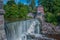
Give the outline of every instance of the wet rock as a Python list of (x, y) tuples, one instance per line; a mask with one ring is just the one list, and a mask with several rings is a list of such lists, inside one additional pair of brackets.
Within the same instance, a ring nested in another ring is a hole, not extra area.
[(55, 30), (59, 35), (60, 33), (60, 26), (57, 26), (55, 29)]
[(45, 33), (50, 34), (54, 34), (55, 33), (55, 29), (53, 25), (49, 23), (44, 23), (42, 27), (42, 33), (47, 34)]
[(60, 34), (60, 26), (54, 26), (53, 24), (49, 23), (43, 22), (42, 27), (42, 33), (44, 34), (48, 33), (46, 34)]

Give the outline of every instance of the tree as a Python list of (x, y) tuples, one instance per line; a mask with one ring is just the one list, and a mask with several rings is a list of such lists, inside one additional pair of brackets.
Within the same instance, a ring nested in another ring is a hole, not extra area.
[(30, 6), (32, 7), (32, 11), (34, 9), (35, 5), (35, 0), (32, 0)]
[(51, 0), (44, 0), (42, 1), (41, 2), (42, 6), (43, 5), (46, 10), (45, 11), (53, 12), (54, 14), (53, 3), (55, 1)]
[(36, 4), (35, 5), (35, 0), (26, 0), (28, 4), (30, 10), (28, 11), (33, 12)]
[(21, 7), (19, 11), (20, 11), (20, 18), (25, 18), (26, 20), (28, 12), (28, 11), (26, 6), (22, 6), (24, 7)]
[(10, 22), (12, 20), (17, 20), (26, 19), (27, 18), (28, 10), (27, 11), (28, 7), (27, 9), (28, 6), (23, 4), (18, 4), (12, 3), (14, 4), (11, 4), (7, 5), (9, 4), (4, 5), (4, 8), (6, 12), (5, 17), (6, 20), (9, 20), (10, 18)]
[(31, 2), (31, 0), (26, 0), (26, 1), (28, 5), (29, 6)]
[(55, 25), (59, 24), (57, 22), (57, 20), (54, 14), (48, 12), (45, 14), (46, 22), (53, 23)]
[(12, 6), (12, 4), (15, 4), (15, 0), (9, 0), (7, 3), (7, 4)]
[(6, 13), (5, 15), (10, 18), (14, 18), (17, 17), (18, 12), (18, 8), (14, 3), (12, 6), (6, 5), (5, 9)]
[[(49, 19), (49, 20), (46, 21), (50, 22), (50, 19), (52, 21), (51, 23), (53, 23), (53, 24), (57, 24), (57, 22), (58, 20), (57, 20), (57, 17), (59, 19), (58, 15), (57, 14), (60, 13), (59, 9), (60, 10), (60, 0), (43, 0), (43, 1), (41, 1), (41, 3), (43, 5), (45, 12), (48, 15), (46, 18)], [(53, 15), (53, 20), (50, 14), (52, 14)], [(48, 14), (47, 12), (49, 12)], [(50, 15), (50, 16), (49, 15)], [(49, 16), (49, 17), (48, 16)], [(51, 18), (50, 17), (51, 17)]]
[(38, 5), (41, 5), (41, 0), (38, 0)]

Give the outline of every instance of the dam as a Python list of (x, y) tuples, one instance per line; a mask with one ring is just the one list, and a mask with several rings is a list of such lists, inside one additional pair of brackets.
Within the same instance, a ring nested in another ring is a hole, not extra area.
[(39, 20), (37, 19), (29, 19), (31, 20), (20, 21), (9, 23), (5, 23), (5, 31), (7, 36), (7, 40), (40, 40), (44, 39), (45, 40), (45, 39), (50, 40), (54, 40), (51, 38), (49, 38), (44, 35), (41, 34), (41, 24)]

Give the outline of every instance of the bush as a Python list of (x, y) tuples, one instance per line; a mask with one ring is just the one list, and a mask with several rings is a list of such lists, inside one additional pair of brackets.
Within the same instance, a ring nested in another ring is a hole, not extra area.
[(57, 22), (56, 16), (54, 14), (47, 12), (45, 16), (46, 21), (50, 23), (53, 23), (55, 25), (59, 24)]

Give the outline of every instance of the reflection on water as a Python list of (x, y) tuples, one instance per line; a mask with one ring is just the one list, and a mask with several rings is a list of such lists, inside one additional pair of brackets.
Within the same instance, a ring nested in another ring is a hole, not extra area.
[[(7, 35), (7, 39), (9, 40), (38, 40), (39, 38), (39, 37), (43, 38), (41, 34), (40, 35), (41, 31), (40, 32), (41, 23), (36, 19), (32, 19), (30, 20), (22, 21), (12, 22), (14, 23), (9, 23), (5, 24), (5, 30)], [(30, 39), (27, 38), (29, 37)], [(45, 36), (44, 38), (46, 38)], [(28, 36), (28, 35), (29, 35), (30, 36)], [(48, 38), (47, 37), (47, 39), (48, 39)], [(37, 39), (37, 38), (38, 38), (38, 39)]]

